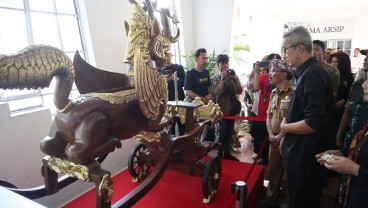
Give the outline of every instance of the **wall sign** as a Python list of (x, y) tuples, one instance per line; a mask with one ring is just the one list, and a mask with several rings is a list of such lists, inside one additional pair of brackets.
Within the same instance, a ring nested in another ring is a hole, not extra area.
[(354, 32), (354, 27), (355, 23), (353, 19), (330, 19), (328, 20), (322, 20), (304, 21), (286, 22), (284, 26), (284, 33), (288, 32), (293, 28), (299, 26), (303, 26), (307, 28), (311, 34), (312, 39), (319, 39), (323, 40), (330, 39), (328, 40), (335, 39), (352, 39)]

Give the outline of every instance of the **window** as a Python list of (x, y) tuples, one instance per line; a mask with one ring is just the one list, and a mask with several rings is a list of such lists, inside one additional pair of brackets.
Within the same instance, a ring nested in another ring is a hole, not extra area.
[[(16, 52), (31, 44), (41, 44), (54, 46), (62, 50), (72, 59), (76, 50), (79, 51), (82, 57), (86, 58), (86, 53), (82, 39), (81, 34), (79, 10), (76, 0), (0, 0), (0, 24), (3, 28), (0, 32), (0, 54), (6, 54)], [(53, 115), (56, 111), (52, 100), (53, 98), (54, 82), (52, 82), (49, 88), (45, 89), (31, 90), (0, 90), (0, 102), (8, 102), (12, 113), (18, 112), (35, 108), (44, 107), (50, 108)], [(74, 86), (72, 95), (79, 93)]]
[(336, 49), (336, 51), (340, 51), (348, 53), (350, 56), (351, 48), (351, 44), (352, 40), (348, 39), (344, 39), (346, 40), (330, 40), (322, 41), (325, 43), (326, 47), (327, 48)]
[[(172, 23), (172, 25), (171, 26), (173, 35), (176, 35), (176, 32), (179, 27), (180, 21), (179, 19), (178, 21), (178, 17), (176, 9), (176, 1), (174, 0), (159, 0), (161, 1), (157, 1), (157, 8), (158, 12), (161, 8), (166, 8), (170, 10), (170, 14), (171, 14), (173, 18), (168, 21)], [(180, 39), (179, 41), (173, 44), (171, 44), (171, 49), (173, 61), (173, 63), (177, 63), (180, 64), (181, 62), (181, 58)], [(160, 19), (159, 13), (158, 15), (156, 12), (156, 18)], [(173, 23), (174, 21), (175, 23), (175, 24)]]

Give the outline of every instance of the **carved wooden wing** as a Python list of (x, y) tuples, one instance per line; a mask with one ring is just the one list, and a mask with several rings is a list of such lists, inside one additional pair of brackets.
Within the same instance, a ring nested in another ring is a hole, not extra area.
[(78, 51), (76, 51), (74, 58), (73, 63), (75, 70), (75, 82), (79, 92), (82, 94), (93, 92), (97, 92), (101, 91), (127, 87), (126, 79), (126, 75), (118, 73), (106, 71), (96, 68), (90, 65), (84, 60), (83, 60)]
[(134, 78), (135, 86), (137, 94), (138, 101), (141, 109), (146, 118), (150, 120), (156, 120), (159, 115), (160, 104), (164, 104), (166, 108), (168, 97), (168, 91), (166, 77), (155, 70), (148, 67), (142, 56), (142, 55), (139, 49), (136, 49), (134, 59)]

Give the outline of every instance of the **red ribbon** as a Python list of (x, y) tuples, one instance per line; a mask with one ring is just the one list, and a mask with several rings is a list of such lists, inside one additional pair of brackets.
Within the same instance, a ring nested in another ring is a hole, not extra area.
[(222, 119), (229, 120), (241, 120), (256, 121), (261, 121), (266, 122), (266, 117), (254, 117), (238, 116), (223, 116)]

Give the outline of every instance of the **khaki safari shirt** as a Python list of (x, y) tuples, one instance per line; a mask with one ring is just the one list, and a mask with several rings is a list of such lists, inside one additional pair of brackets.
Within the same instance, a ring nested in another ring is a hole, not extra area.
[(335, 67), (327, 63), (323, 62), (321, 62), (322, 66), (325, 68), (328, 73), (331, 80), (332, 88), (332, 89), (334, 96), (335, 98), (335, 96), (338, 92), (340, 84), (340, 74), (339, 70)]
[(281, 124), (283, 118), (287, 116), (289, 106), (292, 92), (294, 92), (295, 88), (295, 84), (294, 84), (290, 81), (285, 85), (284, 89), (279, 90), (281, 89), (276, 88), (272, 90), (270, 97), (270, 102), (269, 106), (267, 110), (267, 114), (271, 116), (271, 126), (272, 130), (275, 135), (279, 134), (281, 132), (280, 128), (280, 124)]

